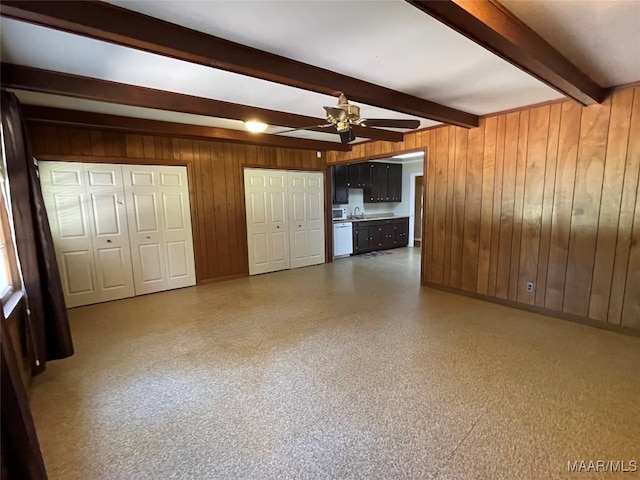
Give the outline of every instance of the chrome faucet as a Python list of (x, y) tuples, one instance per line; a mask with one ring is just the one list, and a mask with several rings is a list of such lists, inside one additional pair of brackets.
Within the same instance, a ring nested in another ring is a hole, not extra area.
[(359, 207), (355, 207), (354, 210), (353, 214), (354, 218), (358, 219), (356, 218), (358, 218), (358, 214), (355, 212), (358, 210), (360, 210)]

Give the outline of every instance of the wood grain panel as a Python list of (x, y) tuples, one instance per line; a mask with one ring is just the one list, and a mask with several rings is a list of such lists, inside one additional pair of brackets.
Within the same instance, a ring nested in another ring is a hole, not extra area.
[(506, 114), (505, 123), (504, 160), (499, 240), (499, 244), (496, 279), (496, 297), (504, 299), (508, 298), (509, 282), (509, 275), (511, 263), (511, 252), (513, 233), (515, 190), (516, 181), (518, 136), (520, 116), (518, 112)]
[(55, 127), (34, 123), (28, 123), (33, 152), (37, 158), (90, 162), (131, 163), (186, 165), (188, 170), (197, 283), (201, 283), (240, 276), (248, 274), (243, 176), (243, 165), (278, 166), (289, 169), (325, 170), (325, 160), (316, 158), (316, 152), (282, 148), (249, 146), (234, 143), (155, 136), (73, 127)]
[(620, 211), (624, 180), (633, 100), (633, 90), (628, 89), (612, 97), (611, 113), (603, 178), (598, 227), (596, 237), (596, 252), (595, 256), (589, 310), (589, 317), (601, 321), (606, 321), (608, 312), (611, 283), (614, 263)]
[(637, 329), (640, 329), (640, 196), (636, 196), (636, 202), (628, 266), (628, 270), (621, 321), (621, 325)]
[(506, 124), (506, 116), (503, 115), (498, 117), (496, 144), (496, 152), (494, 182), (492, 224), (491, 245), (489, 275), (488, 295), (493, 297), (496, 293), (496, 288), (498, 268), (498, 262), (500, 243), (500, 223), (503, 188), (503, 182)]
[(508, 300), (517, 301), (518, 281), (518, 275), (520, 263), (520, 247), (522, 235), (522, 224), (524, 204), (524, 195), (526, 183), (526, 166), (528, 142), (530, 111), (528, 110), (520, 112), (520, 119), (517, 146), (516, 169), (515, 190), (511, 252), (509, 277)]
[(446, 212), (446, 223), (444, 261), (444, 276), (443, 285), (450, 285), (451, 263), (452, 233), (453, 225), (453, 210), (455, 186), (455, 155), (456, 137), (454, 127), (447, 127), (448, 132), (449, 142), (447, 149), (447, 182), (446, 197), (447, 201)]
[(538, 268), (545, 172), (550, 110), (549, 105), (531, 110), (529, 125), (526, 160), (525, 185), (523, 208), (522, 229), (520, 247), (520, 260), (516, 290), (516, 297), (518, 302), (533, 305), (535, 300), (535, 290), (529, 293), (525, 287), (527, 282), (535, 283)]
[(488, 292), (490, 261), (493, 212), (493, 200), (495, 172), (497, 130), (497, 117), (490, 117), (486, 119), (484, 135), (483, 164), (480, 222), (480, 230), (478, 255), (477, 292), (486, 295)]
[(214, 214), (215, 222), (215, 233), (217, 240), (217, 247), (216, 256), (219, 260), (218, 265), (219, 270), (218, 275), (224, 277), (228, 276), (232, 274), (231, 261), (231, 250), (229, 236), (228, 202), (225, 175), (226, 176), (224, 156), (225, 157), (224, 145), (219, 146), (212, 146), (210, 162), (211, 166), (210, 177), (212, 196), (211, 203)]
[[(639, 193), (638, 186), (640, 174), (640, 87), (635, 87), (634, 93), (625, 171), (619, 219), (617, 240), (612, 278), (610, 299), (607, 319), (608, 323), (621, 324), (628, 272), (633, 269), (630, 260), (630, 253), (632, 246), (632, 229), (634, 225), (634, 214), (638, 213), (636, 204)], [(636, 263), (635, 270), (640, 269)]]
[(425, 270), (425, 274), (427, 281), (431, 282), (433, 275), (434, 235), (434, 226), (435, 210), (434, 201), (435, 197), (436, 155), (436, 137), (435, 132), (429, 132), (428, 138), (426, 142), (429, 146), (426, 165), (427, 169), (427, 173), (425, 181), (426, 189), (426, 206), (425, 210), (426, 224), (426, 231), (423, 232), (423, 244), (427, 243), (423, 262)]
[(434, 131), (436, 140), (435, 153), (434, 158), (435, 162), (435, 174), (434, 219), (433, 234), (430, 239), (433, 243), (432, 262), (432, 281), (436, 283), (444, 283), (444, 260), (446, 229), (447, 169), (448, 164), (449, 128), (444, 128)]
[(474, 292), (477, 286), (478, 253), (480, 226), (480, 213), (482, 189), (484, 128), (486, 121), (481, 119), (480, 127), (469, 130), (468, 141), (468, 149), (465, 201), (463, 252), (461, 289)]
[(604, 160), (606, 152), (611, 102), (610, 98), (600, 105), (594, 105), (584, 108), (581, 122), (572, 216), (563, 311), (572, 314), (586, 317), (588, 313), (594, 262), (596, 239), (604, 169)]
[(464, 233), (465, 206), (467, 162), (468, 138), (468, 131), (459, 127), (455, 127), (456, 144), (455, 145), (455, 169), (454, 174), (455, 178), (454, 191), (452, 236), (451, 251), (451, 259), (450, 286), (457, 289), (461, 288)]
[(551, 222), (550, 246), (545, 307), (555, 311), (561, 311), (564, 298), (567, 260), (573, 202), (577, 156), (582, 110), (578, 104), (571, 102), (562, 103), (556, 171), (556, 184)]
[(551, 222), (553, 210), (553, 200), (555, 192), (556, 171), (561, 111), (561, 104), (558, 103), (551, 105), (550, 110), (547, 147), (541, 224), (540, 233), (540, 244), (537, 276), (535, 284), (535, 305), (539, 307), (543, 307), (545, 303), (551, 233)]

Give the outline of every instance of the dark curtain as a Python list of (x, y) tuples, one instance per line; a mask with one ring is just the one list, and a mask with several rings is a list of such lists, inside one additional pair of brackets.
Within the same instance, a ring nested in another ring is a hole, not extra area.
[(7, 322), (0, 308), (0, 320), (1, 324), (0, 337), (0, 393), (2, 414), (0, 418), (0, 430), (1, 434), (0, 453), (2, 464), (0, 476), (1, 480), (46, 480), (47, 476), (28, 400), (27, 393), (21, 379), (16, 355), (7, 330)]
[(70, 356), (74, 353), (67, 313), (50, 230), (42, 196), (37, 169), (28, 147), (25, 128), (21, 119), (19, 101), (13, 93), (1, 91), (2, 123), (12, 210), (18, 254), (26, 292), (27, 305), (30, 313), (29, 320), (30, 335), (33, 339), (36, 361), (34, 367), (34, 374), (44, 370), (46, 360), (60, 359)]

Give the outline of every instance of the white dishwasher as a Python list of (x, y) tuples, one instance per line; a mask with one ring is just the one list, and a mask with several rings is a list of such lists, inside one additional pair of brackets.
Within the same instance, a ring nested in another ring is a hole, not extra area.
[(353, 222), (338, 222), (333, 225), (334, 258), (337, 258), (347, 256), (353, 253), (352, 223)]

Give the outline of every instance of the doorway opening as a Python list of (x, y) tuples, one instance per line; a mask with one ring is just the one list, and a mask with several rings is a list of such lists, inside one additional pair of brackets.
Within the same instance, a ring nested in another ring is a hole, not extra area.
[[(416, 190), (416, 178), (424, 179), (425, 150), (386, 156), (378, 156), (373, 159), (347, 164), (339, 164), (331, 167), (332, 190), (333, 194), (334, 252), (334, 259), (355, 255), (363, 255), (390, 254), (392, 249), (404, 247), (412, 248), (417, 246), (417, 253), (421, 253), (421, 240), (424, 203), (424, 182), (419, 181)], [(340, 233), (344, 239), (345, 249), (336, 249), (336, 239)]]
[(424, 214), (424, 174), (421, 172), (411, 174), (411, 191), (410, 195), (411, 201), (410, 210), (412, 217), (410, 222), (409, 239), (409, 246), (413, 246), (419, 249), (422, 245), (422, 229)]

